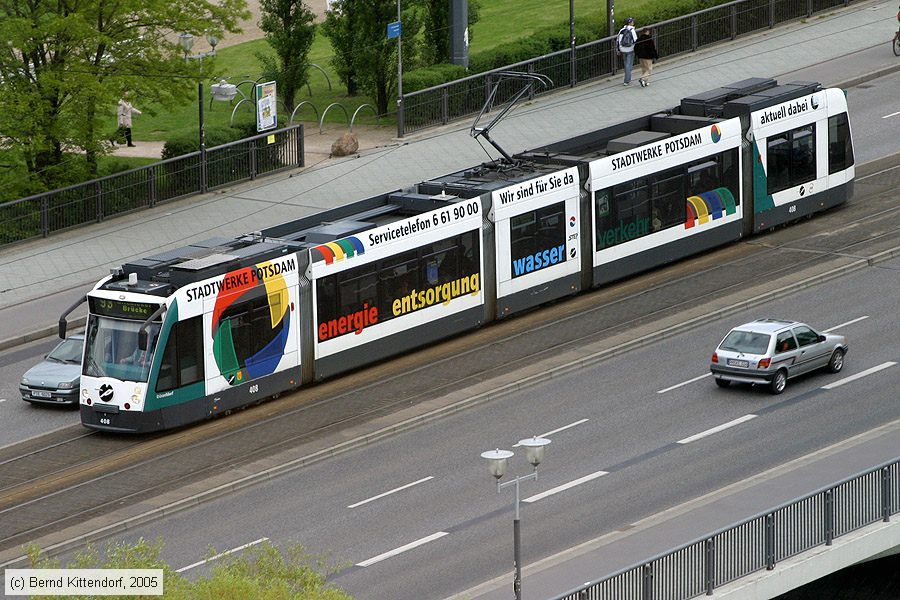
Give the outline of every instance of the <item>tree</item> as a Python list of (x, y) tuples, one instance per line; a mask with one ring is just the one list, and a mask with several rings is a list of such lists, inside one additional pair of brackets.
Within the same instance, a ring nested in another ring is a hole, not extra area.
[[(424, 24), (425, 51), (424, 62), (430, 65), (450, 62), (450, 4), (451, 0), (425, 0), (427, 9)], [(478, 22), (480, 16), (479, 11), (481, 5), (479, 0), (468, 0), (467, 18), (469, 42), (472, 40), (472, 26)]]
[[(331, 41), (335, 54), (332, 64), (344, 82), (348, 83), (348, 93), (352, 95), (351, 84), (356, 84), (374, 100), (379, 114), (387, 114), (389, 98), (393, 95), (397, 82), (397, 42), (386, 37), (387, 25), (397, 19), (397, 5), (395, 0), (335, 0), (324, 24), (323, 31)], [(416, 38), (422, 24), (421, 5), (409, 2), (402, 14), (402, 47), (404, 68), (410, 68), (416, 64), (419, 44)]]
[(294, 108), (294, 97), (308, 81), (308, 55), (315, 36), (314, 13), (300, 0), (260, 0), (261, 12), (260, 27), (265, 33), (266, 39), (275, 51), (276, 57), (266, 54), (257, 54), (262, 63), (264, 76), (278, 80), (278, 91), (288, 108)]
[[(326, 583), (326, 577), (337, 570), (333, 567), (329, 567), (323, 558), (308, 554), (298, 545), (290, 546), (283, 552), (267, 540), (239, 554), (224, 556), (214, 562), (209, 574), (190, 581), (163, 561), (160, 557), (163, 546), (161, 539), (151, 543), (141, 539), (134, 544), (111, 544), (102, 555), (93, 545), (77, 555), (67, 568), (80, 569), (162, 569), (165, 598), (169, 600), (194, 600), (200, 598), (264, 598), (268, 600), (353, 600), (345, 592)], [(30, 545), (27, 549), (31, 569), (61, 568), (59, 562), (44, 556), (36, 546)], [(112, 600), (128, 600), (135, 596), (103, 596)], [(209, 557), (217, 553), (210, 548)]]
[(53, 0), (0, 0), (0, 38), (6, 42), (0, 53), (0, 147), (14, 154), (25, 166), (29, 179), (47, 189), (63, 184), (78, 169), (73, 169), (74, 159), (64, 157), (64, 152), (84, 151), (87, 174), (96, 177), (98, 156), (111, 150), (107, 134), (115, 120), (114, 105), (124, 90), (132, 90), (136, 104), (171, 106), (186, 100), (195, 88), (200, 65), (185, 63), (173, 32), (193, 33), (237, 31), (238, 19), (249, 17), (245, 0), (72, 0), (63, 3)]
[(326, 12), (325, 19), (321, 26), (324, 35), (329, 38), (332, 48), (335, 53), (331, 61), (336, 73), (346, 87), (348, 95), (355, 96), (358, 91), (357, 77), (353, 58), (356, 50), (355, 43), (356, 2), (349, 0), (337, 0), (332, 2), (331, 9)]

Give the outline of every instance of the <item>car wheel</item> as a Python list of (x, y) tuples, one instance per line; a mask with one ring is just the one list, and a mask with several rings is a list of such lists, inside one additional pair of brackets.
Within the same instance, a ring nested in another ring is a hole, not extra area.
[(781, 394), (784, 390), (786, 386), (787, 380), (787, 373), (783, 370), (779, 370), (775, 375), (771, 383), (770, 389), (771, 393), (776, 395)]
[(840, 349), (836, 349), (833, 353), (829, 361), (828, 366), (829, 370), (833, 373), (837, 373), (841, 371), (843, 366), (843, 360), (844, 352)]
[(715, 381), (716, 385), (722, 388), (726, 388), (729, 387), (731, 382), (728, 380), (720, 378), (715, 378)]

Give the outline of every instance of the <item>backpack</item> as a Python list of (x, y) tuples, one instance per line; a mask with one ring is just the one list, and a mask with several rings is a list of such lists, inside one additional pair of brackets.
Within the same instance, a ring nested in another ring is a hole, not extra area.
[(619, 43), (620, 47), (632, 47), (635, 43), (635, 37), (633, 32), (626, 27), (623, 27), (620, 31), (620, 41)]

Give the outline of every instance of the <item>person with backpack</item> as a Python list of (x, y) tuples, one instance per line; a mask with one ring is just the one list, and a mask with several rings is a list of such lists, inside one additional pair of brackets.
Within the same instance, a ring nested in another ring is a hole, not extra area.
[(634, 46), (637, 40), (637, 36), (634, 25), (634, 19), (630, 17), (625, 20), (625, 24), (618, 34), (616, 40), (616, 48), (617, 54), (622, 56), (624, 67), (624, 86), (629, 86), (631, 81), (631, 75), (634, 58)]
[(648, 27), (642, 30), (634, 47), (634, 51), (635, 55), (639, 60), (641, 68), (641, 76), (639, 81), (643, 88), (649, 85), (653, 67), (653, 61), (658, 59), (658, 53), (652, 35), (652, 29)]

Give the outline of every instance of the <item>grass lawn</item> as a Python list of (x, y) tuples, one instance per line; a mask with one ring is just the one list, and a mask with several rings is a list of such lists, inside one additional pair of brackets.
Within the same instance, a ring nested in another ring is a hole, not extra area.
[[(480, 21), (473, 26), (470, 53), (475, 54), (521, 38), (547, 26), (569, 24), (569, 3), (563, 0), (483, 0)], [(332, 50), (328, 39), (318, 32), (309, 55), (310, 61), (326, 71), (331, 84), (318, 69), (310, 68), (309, 89), (303, 88), (295, 102), (310, 101), (316, 110), (305, 104), (297, 114), (295, 120), (302, 120), (309, 127), (317, 127), (323, 110), (335, 101), (341, 103), (351, 117), (358, 107), (372, 101), (362, 96), (348, 97), (331, 65)], [(135, 140), (165, 141), (174, 131), (197, 130), (199, 120), (196, 95), (193, 100), (172, 110), (164, 110), (159, 107), (142, 106), (137, 98), (134, 104), (145, 113), (134, 118), (134, 131)], [(272, 52), (267, 42), (260, 39), (221, 49), (213, 60), (207, 59), (207, 69), (234, 84), (261, 77), (261, 67), (256, 55), (260, 52)], [(230, 123), (234, 106), (223, 102), (214, 102), (211, 109), (209, 103), (209, 80), (206, 89), (205, 119), (207, 127), (218, 125), (225, 126)], [(605, 20), (605, 5), (592, 0), (574, 0), (575, 23), (583, 23), (585, 18), (598, 23)], [(396, 123), (392, 117), (376, 118), (371, 109), (363, 109), (355, 123), (389, 125)], [(255, 118), (251, 102), (245, 102), (236, 110), (235, 121), (253, 122)], [(336, 106), (328, 112), (326, 122), (347, 124), (347, 117)], [(616, 7), (621, 20), (629, 9), (646, 3), (651, 0), (633, 0)], [(253, 86), (245, 84), (239, 87), (249, 96)], [(510, 14), (516, 14), (514, 27), (510, 27)], [(279, 112), (287, 119), (283, 108), (279, 105)], [(114, 106), (109, 112), (114, 115)]]

